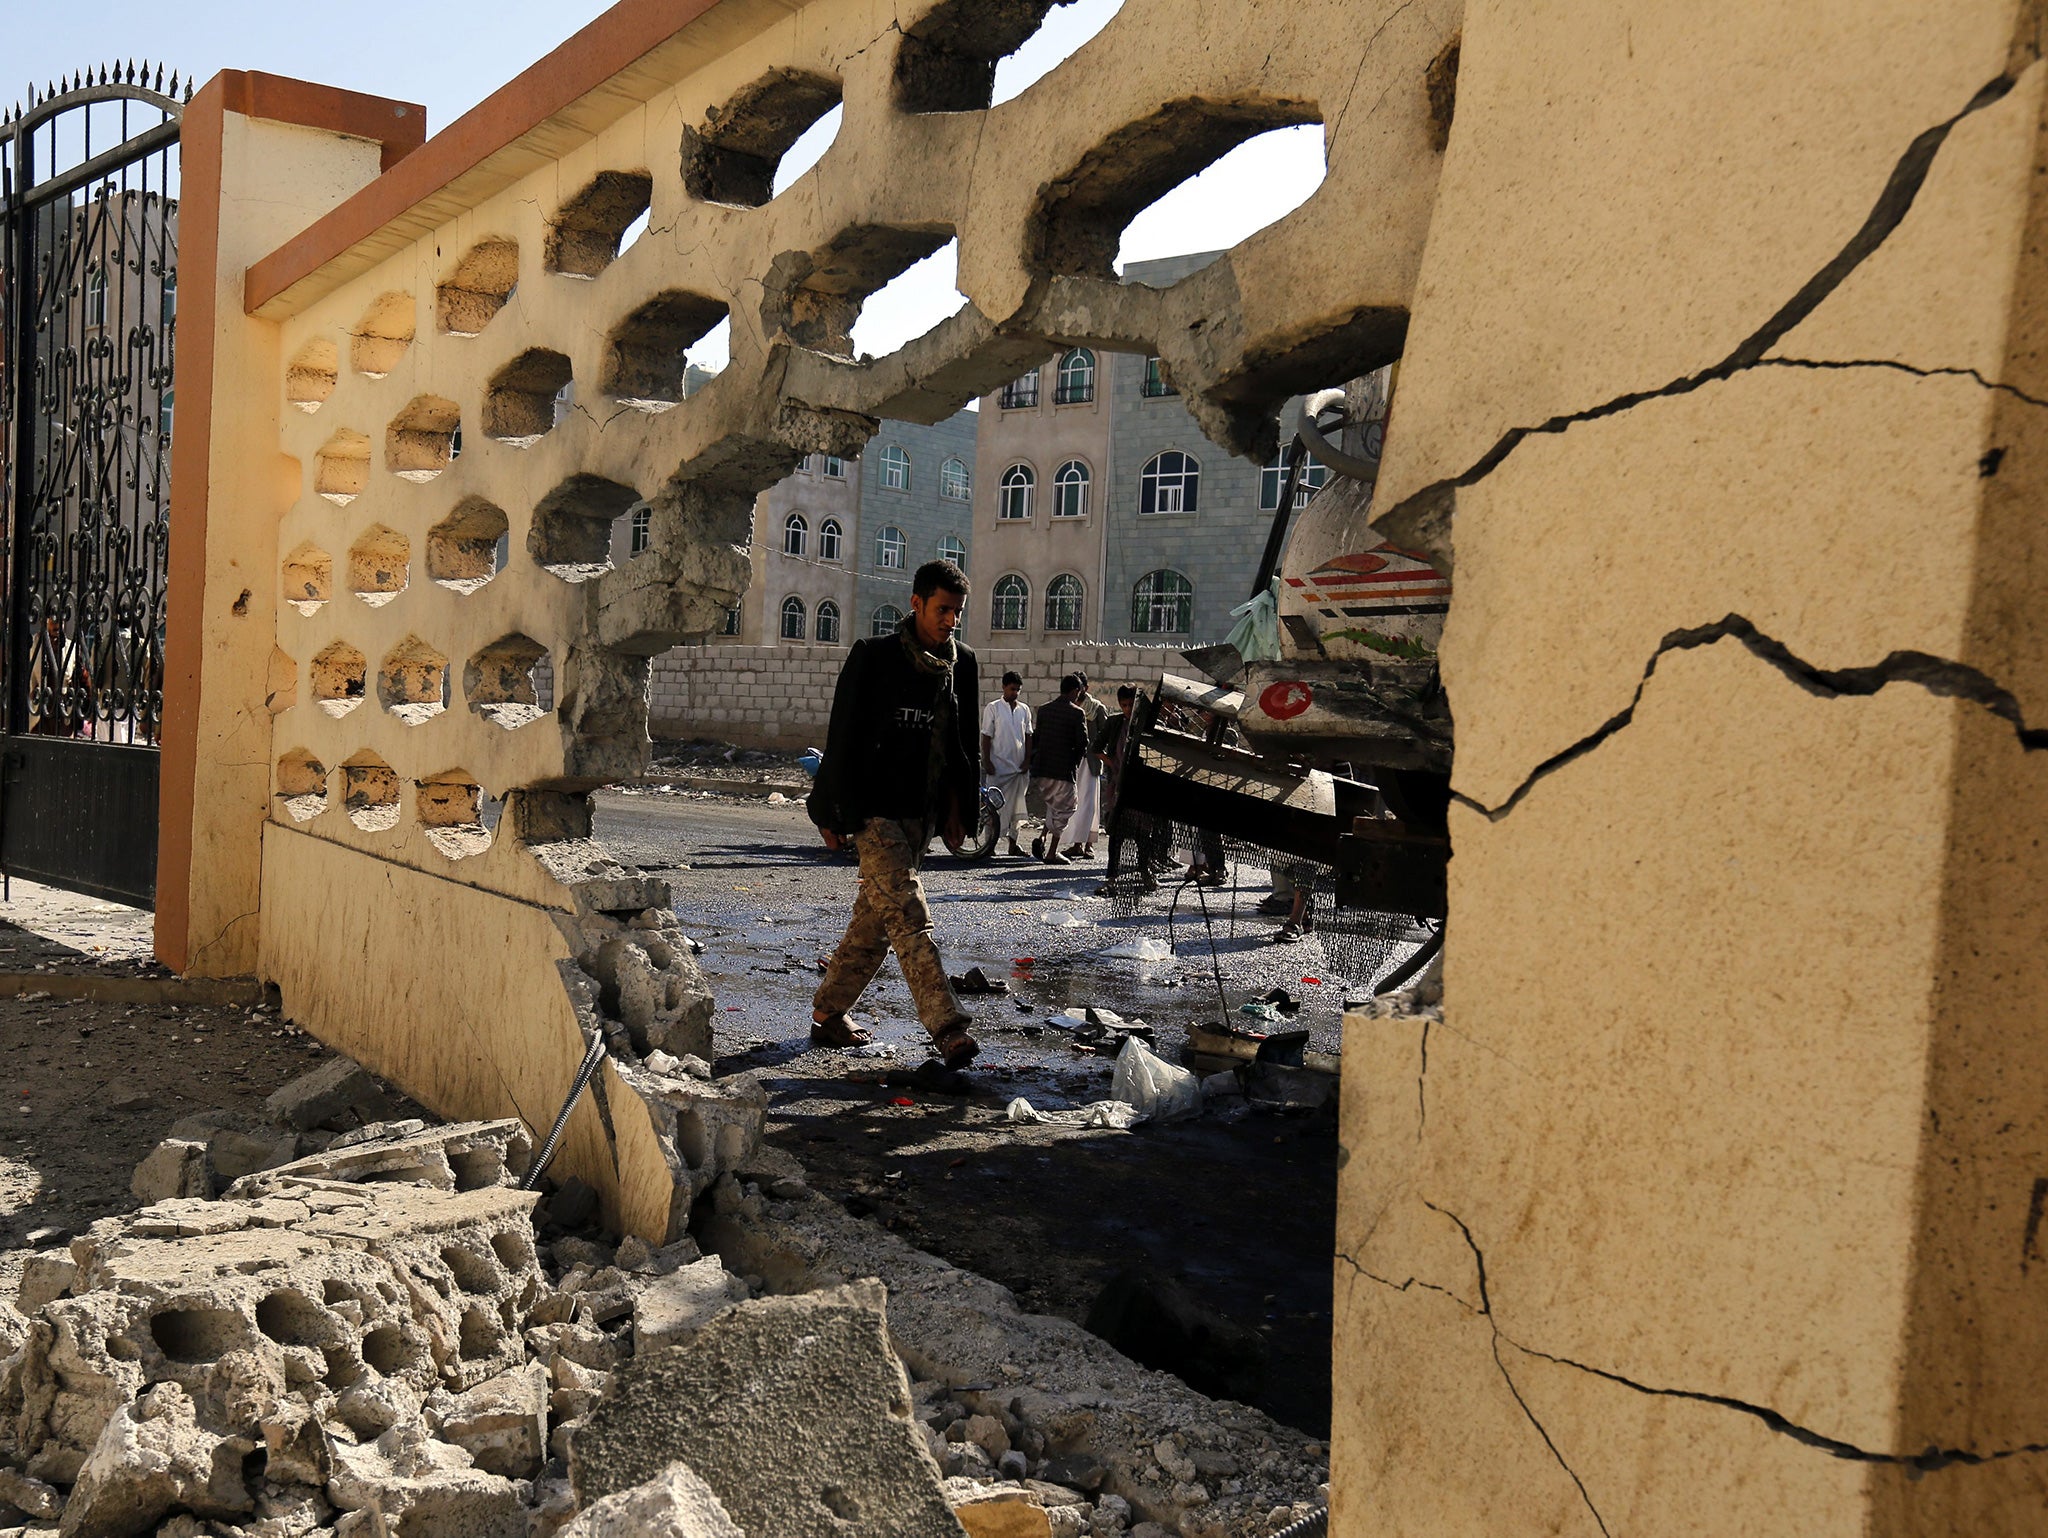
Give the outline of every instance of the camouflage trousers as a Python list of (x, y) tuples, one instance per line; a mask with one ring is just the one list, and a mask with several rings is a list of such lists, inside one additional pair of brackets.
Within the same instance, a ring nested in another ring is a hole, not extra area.
[(873, 818), (853, 838), (859, 858), (860, 880), (853, 914), (814, 998), (814, 1010), (833, 1015), (851, 1009), (877, 974), (890, 948), (894, 949), (924, 1028), (933, 1036), (969, 1019), (953, 990), (934, 943), (934, 924), (918, 872), (928, 835), (923, 822)]

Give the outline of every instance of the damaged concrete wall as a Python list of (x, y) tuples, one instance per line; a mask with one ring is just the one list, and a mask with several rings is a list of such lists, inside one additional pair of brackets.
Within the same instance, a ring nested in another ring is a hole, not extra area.
[(1444, 1022), (1348, 1036), (1338, 1298), (1336, 1533), (2011, 1535), (2039, 1531), (2048, 1474), (2048, 1394), (2037, 1369), (2048, 1321), (2038, 1278), (2048, 1087), (2038, 1030), (2048, 969), (2035, 938), (2044, 886), (2040, 480), (2048, 461), (2040, 339), (2044, 80), (2039, 7), (2005, 0), (1747, 6), (1709, 27), (1664, 5), (1472, 3), (1463, 30), (1456, 110), (1379, 488), (1378, 529), (1455, 563), (1458, 594), (1441, 653), (1458, 732)]
[[(242, 780), (187, 776), (221, 870), (246, 874), (261, 838), (261, 895), (207, 891), (193, 907), (237, 913), (295, 1017), (444, 1114), (548, 1120), (592, 1032), (613, 1033), (622, 1053), (706, 1050), (709, 1006), (658, 885), (619, 869), (588, 840), (587, 791), (643, 766), (651, 657), (716, 629), (746, 583), (752, 502), (808, 453), (857, 454), (882, 417), (935, 423), (1064, 343), (1160, 355), (1203, 427), (1236, 452), (1270, 455), (1273, 411), (1290, 394), (1390, 362), (1399, 349), (1438, 173), (1424, 74), (1458, 26), (1459, 0), (1317, 0), (1272, 14), (1217, 0), (1131, 0), (1099, 36), (1020, 98), (989, 109), (994, 63), (1038, 28), (1051, 0), (988, 8), (953, 0), (725, 0), (667, 8), (627, 3), (240, 275), (254, 362), (214, 381), (214, 458), (261, 469), (233, 483), (242, 517), (223, 540), (275, 629), (263, 680), (242, 652), (207, 654), (202, 685), (267, 700), (269, 765), (267, 797)], [(1144, 206), (1259, 131), (1322, 122), (1329, 173), (1299, 209), (1169, 288), (1122, 287), (1110, 266), (1121, 230)], [(607, 1068), (603, 1100), (577, 1112), (562, 1163), (604, 1192), (608, 1215), (658, 1239), (706, 1170), (674, 1155), (693, 1141), (664, 1102)], [(962, 312), (886, 359), (853, 358), (848, 333), (867, 296), (957, 237)], [(819, 166), (771, 198), (778, 158), (834, 102), (845, 124)], [(685, 400), (686, 350), (728, 320), (732, 365)], [(636, 504), (651, 508), (650, 547), (614, 567), (608, 530)], [(276, 457), (255, 452), (223, 424), (274, 423)], [(632, 991), (660, 997), (653, 1031), (616, 1013)]]

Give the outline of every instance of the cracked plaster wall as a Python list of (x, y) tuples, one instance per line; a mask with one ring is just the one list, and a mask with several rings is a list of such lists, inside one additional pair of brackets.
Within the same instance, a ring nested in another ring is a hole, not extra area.
[[(641, 944), (669, 899), (588, 842), (587, 791), (640, 769), (647, 745), (649, 658), (718, 626), (749, 580), (744, 543), (755, 498), (809, 453), (857, 454), (882, 417), (938, 422), (1064, 344), (1162, 355), (1203, 428), (1237, 452), (1267, 457), (1274, 410), (1292, 393), (1388, 363), (1398, 350), (1438, 177), (1425, 74), (1459, 24), (1459, 0), (1318, 0), (1271, 13), (1217, 0), (1130, 0), (1101, 34), (1018, 99), (986, 111), (967, 98), (1050, 5), (979, 6), (964, 0), (723, 0), (678, 11), (675, 33), (435, 184), (436, 142), (249, 270), (240, 326), (250, 357), (214, 381), (214, 454), (248, 466), (227, 543), (275, 603), (274, 645), (303, 683), (270, 703), (268, 795), (241, 781), (196, 786), (221, 833), (194, 877), (211, 905), (254, 918), (245, 949), (299, 1019), (445, 1114), (547, 1120), (602, 1012), (605, 991), (577, 979), (614, 939)], [(1303, 206), (1170, 288), (1122, 287), (1101, 259), (1138, 209), (1260, 128), (1321, 120), (1328, 175)], [(605, 1193), (610, 1215), (657, 1238), (672, 1218), (663, 1112), (614, 1073), (608, 1105), (579, 1109), (561, 1159)], [(963, 311), (886, 359), (848, 357), (844, 337), (863, 299), (914, 258), (957, 236)], [(759, 165), (720, 192), (686, 166), (745, 101), (747, 155), (793, 139), (803, 122), (759, 122), (772, 109), (811, 113), (836, 89), (845, 123), (817, 168), (759, 207)], [(648, 27), (649, 6), (619, 5), (528, 77), (536, 98)], [(660, 365), (725, 309), (732, 364), (686, 399), (664, 400)], [(611, 567), (602, 532), (638, 500), (652, 506), (649, 549)], [(552, 674), (552, 709), (533, 708), (513, 665), (540, 650)], [(201, 683), (229, 695), (255, 687), (238, 659), (208, 657)], [(444, 143), (465, 144), (527, 106), (497, 102)], [(613, 239), (645, 193), (647, 233), (607, 262)], [(394, 185), (426, 189), (396, 216), (378, 195)], [(758, 90), (769, 78), (809, 80), (805, 93)], [(352, 576), (309, 593), (306, 571)], [(482, 560), (498, 527), (503, 559)]]
[(2048, 976), (2037, 938), (2048, 871), (2042, 597), (2043, 76), (2036, 8), (2015, 3), (1751, 5), (1711, 29), (1658, 5), (1478, 3), (1466, 13), (1457, 106), (1378, 490), (1378, 526), (1456, 561), (1458, 592), (1441, 655), (1458, 731), (1444, 1021), (1349, 1032), (1340, 1210), (1335, 1533), (2014, 1535), (2039, 1531), (2048, 1502), (2048, 1298), (2042, 1294), (2048, 1079), (2038, 1040)]

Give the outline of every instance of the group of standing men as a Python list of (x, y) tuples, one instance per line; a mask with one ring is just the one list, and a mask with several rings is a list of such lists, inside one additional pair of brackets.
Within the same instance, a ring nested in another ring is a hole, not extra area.
[[(1090, 693), (1086, 674), (1077, 671), (1062, 677), (1059, 696), (1033, 711), (1020, 700), (1022, 677), (1013, 671), (1003, 675), (1000, 697), (990, 701), (981, 716), (981, 772), (984, 780), (1003, 794), (1000, 832), (1010, 856), (1037, 858), (1056, 866), (1095, 856), (1095, 840), (1104, 820), (1103, 786), (1121, 760), (1125, 732), (1136, 694), (1129, 686), (1118, 690), (1120, 711), (1114, 712)], [(1042, 808), (1044, 830), (1028, 855), (1018, 842), (1018, 825), (1026, 807), (1026, 786)], [(1072, 840), (1062, 848), (1062, 838), (1072, 828)]]

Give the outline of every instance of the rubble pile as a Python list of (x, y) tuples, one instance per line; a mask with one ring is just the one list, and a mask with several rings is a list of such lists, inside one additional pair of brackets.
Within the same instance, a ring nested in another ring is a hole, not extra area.
[(518, 1187), (534, 1152), (523, 1124), (364, 1120), (400, 1107), (356, 1065), (336, 1060), (272, 1096), (266, 1127), (192, 1117), (151, 1154), (136, 1182), (173, 1185), (162, 1199), (28, 1258), (16, 1309), (0, 1303), (0, 1536), (51, 1530), (66, 1538), (609, 1538), (630, 1533), (710, 1538), (1109, 1534), (1266, 1535), (1313, 1508), (1323, 1450), (1244, 1407), (1208, 1401), (1168, 1376), (1139, 1368), (1072, 1324), (1021, 1313), (1006, 1290), (911, 1249), (811, 1193), (797, 1161), (760, 1143), (763, 1093), (746, 1075), (713, 1083), (701, 1062), (655, 1049), (623, 1069), (667, 1109), (679, 1179), (673, 1237), (665, 1246), (563, 1230), (594, 1216), (594, 1192), (571, 1180), (546, 1199)]

